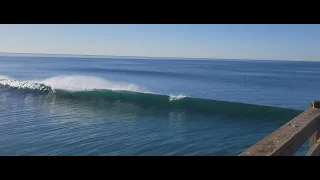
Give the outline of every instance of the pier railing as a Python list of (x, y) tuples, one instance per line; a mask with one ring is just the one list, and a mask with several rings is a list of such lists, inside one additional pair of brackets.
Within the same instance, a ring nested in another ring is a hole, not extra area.
[(320, 156), (320, 101), (312, 101), (310, 108), (305, 111), (275, 131), (240, 154), (239, 156), (293, 156), (310, 137), (310, 148), (306, 156)]

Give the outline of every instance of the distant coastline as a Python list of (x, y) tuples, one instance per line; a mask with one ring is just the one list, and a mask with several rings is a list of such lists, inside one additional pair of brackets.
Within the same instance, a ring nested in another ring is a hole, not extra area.
[(109, 55), (96, 55), (76, 54), (60, 54), (32, 53), (19, 53), (13, 52), (15, 53), (9, 52), (0, 52), (0, 56), (17, 56), (44, 57), (67, 57), (72, 58), (72, 57), (76, 58), (77, 57), (96, 58), (111, 58), (126, 59), (130, 59), (134, 58), (139, 59), (148, 59), (175, 60), (229, 60), (233, 61), (235, 60), (254, 61), (277, 61), (288, 62), (292, 61), (297, 62), (320, 62), (320, 61), (304, 60), (279, 60), (259, 59), (255, 59), (227, 58), (211, 58), (191, 57), (161, 57), (141, 56), (129, 56)]

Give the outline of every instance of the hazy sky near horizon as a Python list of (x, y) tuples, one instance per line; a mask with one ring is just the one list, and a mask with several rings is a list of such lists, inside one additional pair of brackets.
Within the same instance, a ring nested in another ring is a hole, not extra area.
[(79, 25), (2, 25), (0, 27), (0, 52), (23, 53), (73, 54), (98, 55), (137, 56), (162, 57), (189, 57), (212, 58), (249, 59), (283, 60), (320, 61), (320, 25), (312, 24), (291, 25), (285, 24), (281, 25), (277, 24), (272, 25), (268, 24), (264, 25), (246, 24), (233, 25), (229, 24), (214, 25), (204, 24), (191, 24), (184, 25), (174, 24), (168, 25), (162, 24), (150, 25), (146, 24), (142, 25), (129, 24), (121, 25), (95, 25), (91, 24)]

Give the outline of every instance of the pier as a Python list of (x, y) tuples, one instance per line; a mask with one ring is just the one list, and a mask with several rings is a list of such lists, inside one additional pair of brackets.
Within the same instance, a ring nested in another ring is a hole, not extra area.
[(319, 100), (315, 101), (312, 101), (310, 107), (302, 113), (279, 128), (240, 154), (238, 156), (293, 156), (309, 138), (310, 140), (310, 148), (306, 155), (307, 156), (320, 156), (320, 101)]

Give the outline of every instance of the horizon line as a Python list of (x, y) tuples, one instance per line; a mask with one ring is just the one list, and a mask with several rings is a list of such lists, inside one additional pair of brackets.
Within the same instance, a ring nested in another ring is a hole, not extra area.
[(159, 59), (164, 58), (169, 59), (167, 58), (180, 59), (191, 59), (210, 60), (242, 60), (261, 61), (286, 61), (305, 62), (320, 62), (320, 61), (314, 60), (303, 60), (305, 61), (299, 60), (289, 60), (271, 59), (253, 59), (235, 58), (212, 58), (206, 57), (208, 58), (198, 57), (165, 57), (157, 56), (159, 57), (151, 56), (130, 56), (112, 55), (99, 55), (81, 54), (63, 54), (45, 53), (36, 53), (10, 52), (0, 52), (0, 54), (11, 54), (16, 55), (14, 54), (21, 55), (51, 55), (70, 56), (89, 56), (93, 58), (97, 58), (110, 57), (129, 58), (150, 58), (154, 59), (158, 58)]

